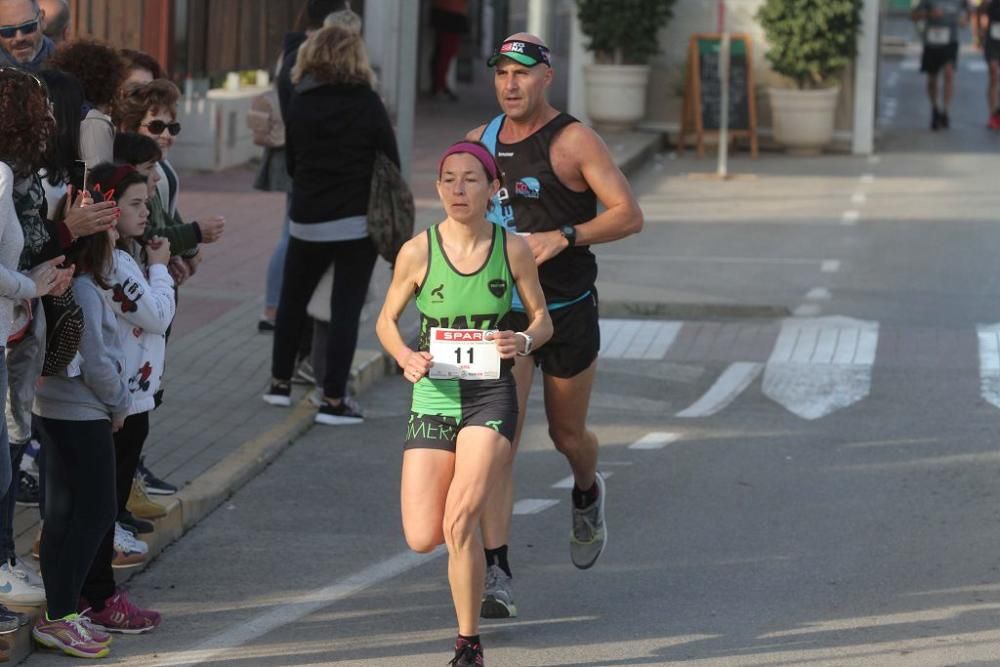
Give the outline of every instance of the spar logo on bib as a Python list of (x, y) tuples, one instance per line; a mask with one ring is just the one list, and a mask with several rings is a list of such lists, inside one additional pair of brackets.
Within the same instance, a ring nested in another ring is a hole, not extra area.
[(540, 194), (541, 186), (539, 180), (533, 177), (526, 177), (519, 180), (515, 185), (515, 194), (520, 197), (535, 199), (540, 199)]

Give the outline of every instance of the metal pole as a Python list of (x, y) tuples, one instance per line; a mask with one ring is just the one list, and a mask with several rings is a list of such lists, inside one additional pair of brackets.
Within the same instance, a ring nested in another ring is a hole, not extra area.
[(719, 61), (719, 77), (721, 89), (721, 106), (720, 113), (718, 162), (717, 173), (722, 178), (726, 178), (728, 171), (728, 139), (729, 107), (730, 49), (730, 35), (725, 29), (725, 0), (719, 0), (719, 13), (722, 36)]
[(419, 2), (402, 2), (398, 9), (399, 42), (398, 55), (397, 138), (403, 176), (409, 181), (411, 174), (411, 161), (413, 153), (417, 79), (418, 44), (417, 31), (419, 24)]

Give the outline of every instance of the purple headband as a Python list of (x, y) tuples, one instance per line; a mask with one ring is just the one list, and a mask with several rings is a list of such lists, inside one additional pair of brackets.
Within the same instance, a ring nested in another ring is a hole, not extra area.
[(449, 147), (442, 156), (439, 162), (439, 177), (442, 171), (444, 161), (451, 155), (461, 153), (466, 153), (471, 155), (480, 161), (492, 181), (498, 179), (496, 163), (489, 151), (480, 144), (468, 141), (460, 141)]

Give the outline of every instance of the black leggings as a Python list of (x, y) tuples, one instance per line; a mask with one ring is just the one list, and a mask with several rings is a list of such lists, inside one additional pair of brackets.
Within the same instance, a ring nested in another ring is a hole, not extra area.
[(76, 612), (84, 580), (93, 562), (99, 546), (115, 519), (115, 465), (114, 446), (110, 420), (69, 421), (39, 417), (36, 422), (46, 451), (46, 500), (41, 547), (41, 561), (49, 618), (57, 619)]
[[(117, 515), (125, 510), (144, 443), (149, 433), (149, 412), (144, 412), (127, 417), (123, 426), (114, 436), (116, 476)], [(81, 594), (95, 611), (102, 611), (108, 598), (114, 596), (116, 585), (112, 564), (114, 556), (114, 537), (115, 527), (113, 523), (111, 529), (107, 531), (94, 559), (82, 588)]]
[(282, 288), (276, 320), (273, 345), (272, 378), (286, 381), (291, 379), (300, 339), (307, 324), (307, 305), (317, 285), (332, 262), (334, 267), (333, 286), (331, 294), (331, 319), (326, 344), (326, 372), (324, 378), (324, 394), (331, 398), (344, 398), (357, 342), (359, 322), (378, 252), (369, 238), (348, 241), (326, 242), (308, 242), (292, 237), (289, 242), (284, 268)]

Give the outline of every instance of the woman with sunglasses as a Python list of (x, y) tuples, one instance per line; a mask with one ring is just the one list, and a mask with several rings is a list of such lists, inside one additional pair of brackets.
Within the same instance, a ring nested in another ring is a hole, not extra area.
[(143, 84), (129, 84), (122, 92), (115, 110), (115, 122), (119, 131), (137, 133), (153, 139), (160, 147), (162, 158), (157, 165), (158, 193), (150, 202), (149, 234), (157, 234), (169, 240), (174, 254), (179, 256), (171, 260), (171, 272), (178, 284), (194, 273), (201, 259), (198, 249), (198, 243), (213, 243), (221, 238), (226, 220), (219, 216), (185, 224), (176, 207), (179, 180), (175, 171), (166, 159), (177, 135), (181, 132), (181, 125), (176, 119), (180, 92), (172, 82), (162, 79)]
[(116, 50), (102, 42), (86, 39), (78, 39), (60, 46), (49, 61), (49, 66), (75, 76), (83, 86), (88, 110), (80, 124), (80, 157), (90, 168), (101, 163), (113, 161), (113, 147), (115, 128), (110, 115), (120, 86), (126, 75), (126, 66)]

